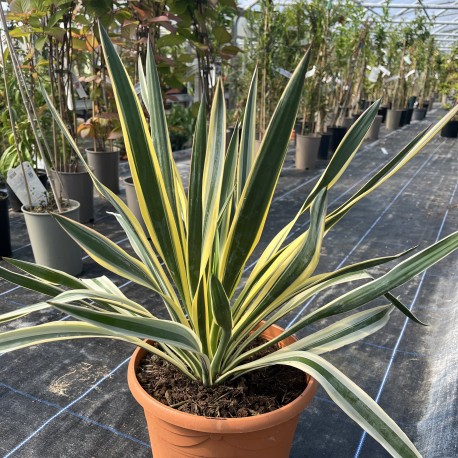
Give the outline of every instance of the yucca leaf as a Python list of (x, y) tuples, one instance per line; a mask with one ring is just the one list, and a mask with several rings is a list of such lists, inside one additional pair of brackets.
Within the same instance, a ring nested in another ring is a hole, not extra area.
[(239, 335), (244, 328), (249, 330), (258, 323), (258, 318), (265, 308), (280, 296), (288, 295), (288, 288), (294, 288), (294, 284), (301, 279), (308, 278), (313, 272), (318, 264), (323, 235), (325, 218), (327, 207), (327, 193), (325, 187), (317, 195), (311, 207), (310, 228), (306, 233), (299, 237), (290, 256), (285, 261), (281, 267), (277, 266), (273, 264), (264, 274), (262, 278), (258, 279), (257, 284), (261, 285), (265, 285), (262, 290), (252, 304), (242, 305), (240, 309), (243, 313), (240, 320), (235, 327), (235, 334)]
[(257, 86), (258, 71), (256, 66), (254, 73), (253, 74), (247, 99), (245, 109), (243, 120), (240, 146), (237, 170), (237, 203), (239, 202), (248, 177), (253, 165), (255, 158), (255, 142), (256, 120), (256, 108)]
[(303, 206), (304, 212), (312, 202), (318, 192), (324, 187), (330, 189), (338, 180), (347, 168), (350, 163), (357, 152), (376, 116), (380, 105), (380, 100), (377, 100), (362, 114), (350, 128), (337, 148), (324, 172), (308, 196)]
[(55, 285), (65, 286), (71, 288), (80, 288), (84, 286), (82, 281), (73, 276), (61, 271), (29, 262), (16, 259), (8, 258), (4, 257), (3, 260), (19, 268), (25, 272), (48, 283), (51, 283)]
[(202, 247), (200, 271), (200, 275), (202, 275), (210, 259), (215, 238), (217, 227), (223, 177), (224, 172), (226, 119), (224, 95), (221, 81), (219, 80), (215, 89), (215, 94), (210, 116), (209, 130), (207, 142), (207, 150), (205, 159), (202, 183)]
[(309, 352), (298, 351), (282, 352), (278, 351), (272, 354), (247, 364), (240, 366), (233, 370), (224, 374), (217, 382), (221, 382), (231, 375), (235, 375), (261, 367), (279, 364), (295, 367), (309, 374), (318, 381), (334, 402), (351, 418), (386, 449), (392, 456), (400, 458), (422, 457), (414, 446), (402, 431), (374, 400), (331, 364), (319, 356)]
[[(40, 311), (51, 306), (45, 302), (42, 302), (28, 306), (20, 307), (19, 309), (8, 312), (0, 315), (0, 324), (20, 318), (36, 311)], [(0, 336), (1, 339), (1, 333)]]
[(179, 173), (175, 173), (176, 164), (173, 159), (172, 148), (170, 142), (162, 96), (161, 88), (156, 66), (155, 59), (151, 46), (151, 42), (148, 40), (146, 64), (146, 81), (148, 97), (148, 110), (150, 117), (150, 123), (151, 135), (154, 147), (163, 176), (165, 187), (167, 191), (169, 200), (172, 204), (175, 218), (178, 221), (181, 217), (180, 189), (184, 194), (183, 186)]
[[(458, 232), (455, 232), (407, 259), (403, 261), (384, 275), (337, 298), (303, 318), (290, 328), (285, 334), (290, 335), (307, 324), (311, 323), (323, 318), (352, 310), (367, 303), (372, 300), (381, 296), (389, 292), (393, 289), (403, 284), (415, 276), (433, 265), (458, 248)], [(283, 339), (287, 336), (283, 334)]]
[(70, 236), (85, 250), (87, 254), (99, 264), (116, 274), (159, 292), (160, 290), (157, 284), (145, 268), (139, 261), (128, 254), (108, 238), (98, 233), (92, 229), (61, 215), (53, 214), (53, 216)]
[(100, 35), (109, 74), (113, 84), (113, 89), (121, 124), (125, 144), (133, 180), (139, 202), (140, 209), (153, 243), (166, 264), (183, 298), (185, 303), (190, 303), (189, 292), (186, 280), (186, 268), (183, 254), (184, 234), (181, 218), (176, 219), (172, 207), (176, 201), (170, 202), (157, 154), (154, 148), (140, 104), (130, 79), (105, 30), (100, 26)]
[(78, 338), (105, 337), (113, 337), (111, 334), (95, 326), (80, 322), (73, 322), (68, 321), (64, 322), (54, 322), (37, 325), (4, 332), (0, 334), (0, 352), (7, 352), (30, 346), (50, 342)]
[(233, 134), (230, 140), (224, 164), (224, 174), (221, 188), (220, 209), (220, 214), (218, 223), (219, 229), (219, 237), (221, 248), (223, 247), (228, 235), (233, 209), (233, 203), (236, 184), (237, 158), (239, 147), (239, 124), (236, 123)]
[(63, 304), (52, 301), (48, 301), (53, 307), (78, 319), (101, 328), (124, 336), (133, 337), (137, 337), (143, 339), (150, 339), (162, 343), (195, 352), (200, 352), (200, 344), (196, 335), (188, 328), (178, 323), (166, 320), (161, 320), (152, 318), (121, 315), (119, 313), (103, 312), (99, 312), (75, 305)]
[(23, 275), (4, 268), (0, 266), (0, 277), (15, 284), (28, 289), (53, 297), (59, 294), (63, 291), (62, 289), (29, 276)]
[(188, 238), (187, 242), (188, 256), (189, 281), (192, 293), (196, 291), (199, 280), (200, 274), (202, 247), (202, 226), (203, 222), (202, 197), (202, 184), (207, 145), (206, 112), (206, 102), (202, 100), (200, 106), (196, 123), (192, 149), (191, 168), (190, 173), (188, 195)]
[(286, 88), (278, 104), (262, 142), (256, 162), (251, 171), (236, 210), (232, 226), (223, 251), (219, 278), (221, 278), (226, 292), (231, 297), (242, 273), (244, 265), (257, 244), (261, 235), (287, 150), (292, 129), (294, 124), (310, 54), (307, 52), (295, 71)]
[(229, 301), (225, 292), (223, 286), (216, 276), (212, 275), (210, 279), (210, 297), (214, 320), (217, 325), (221, 328), (221, 337), (219, 340), (218, 347), (211, 364), (211, 372), (214, 377), (220, 370), (220, 365), (224, 353), (231, 336), (232, 328), (232, 315)]
[(358, 341), (374, 333), (383, 327), (389, 321), (390, 315), (395, 307), (389, 305), (385, 305), (372, 308), (371, 309), (356, 313), (320, 330), (309, 335), (281, 349), (280, 351), (295, 351), (299, 350), (312, 352), (315, 354), (322, 354), (342, 347)]
[(130, 315), (135, 314), (133, 315), (139, 314), (148, 317), (155, 318), (149, 311), (139, 304), (131, 300), (124, 296), (119, 296), (119, 295), (101, 291), (97, 291), (89, 289), (74, 289), (76, 290), (66, 291), (57, 296), (52, 300), (54, 304), (66, 304), (71, 302), (75, 302), (88, 299), (99, 303), (106, 304), (115, 309), (118, 313), (122, 314), (126, 312)]

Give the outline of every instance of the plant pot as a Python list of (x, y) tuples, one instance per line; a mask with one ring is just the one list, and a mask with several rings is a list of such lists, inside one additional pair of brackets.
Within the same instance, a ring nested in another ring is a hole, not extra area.
[(412, 118), (413, 112), (413, 108), (407, 108), (406, 111), (406, 116), (405, 123), (406, 125), (410, 125)]
[(327, 131), (332, 134), (330, 149), (331, 152), (334, 153), (340, 144), (344, 137), (347, 131), (347, 128), (338, 126), (334, 126), (330, 127), (327, 127)]
[(323, 160), (327, 160), (331, 144), (332, 138), (332, 133), (320, 133), (321, 139), (318, 154), (318, 158)]
[(8, 205), (8, 193), (5, 191), (0, 191), (0, 256), (4, 256), (8, 257), (12, 255), (9, 220)]
[(389, 108), (386, 106), (381, 106), (378, 111), (378, 115), (381, 115), (382, 117), (382, 124), (384, 124), (386, 120), (387, 112)]
[[(287, 458), (300, 413), (311, 401), (317, 389), (317, 382), (307, 375), (308, 385), (298, 398), (276, 411), (246, 418), (208, 418), (181, 412), (164, 405), (157, 401), (144, 391), (136, 377), (136, 369), (147, 350), (138, 347), (131, 358), (128, 370), (128, 382), (131, 393), (144, 410), (148, 427), (154, 458), (176, 458), (203, 457), (207, 458), (232, 457), (246, 458), (250, 457), (275, 458)], [(271, 339), (280, 334), (282, 329), (273, 325), (262, 334), (266, 339)], [(285, 346), (295, 341), (295, 337), (289, 337), (282, 342)]]
[(405, 109), (399, 111), (401, 111), (401, 114), (399, 122), (399, 127), (403, 127), (406, 123), (407, 114), (407, 110)]
[(295, 156), (295, 165), (298, 170), (315, 169), (318, 153), (320, 147), (321, 137), (319, 136), (309, 136), (297, 135), (296, 149)]
[(423, 103), (422, 109), (423, 107), (426, 111), (426, 112), (430, 110), (430, 102), (428, 101), (424, 102)]
[(442, 128), (441, 133), (441, 137), (450, 138), (457, 138), (458, 134), (458, 121), (450, 121)]
[(416, 121), (420, 121), (424, 119), (426, 115), (426, 109), (424, 108), (414, 108), (412, 116), (412, 120)]
[(91, 148), (86, 148), (87, 160), (88, 164), (96, 177), (107, 187), (117, 195), (119, 192), (119, 170), (120, 150), (118, 147), (114, 147), (109, 151), (95, 151)]
[(126, 192), (126, 196), (127, 204), (129, 208), (138, 220), (146, 234), (148, 234), (147, 229), (142, 216), (141, 213), (132, 177), (128, 177), (123, 180), (125, 185)]
[(342, 123), (342, 127), (345, 127), (347, 130), (352, 126), (356, 119), (352, 116), (353, 117), (345, 117)]
[[(79, 216), (79, 221), (82, 223), (86, 223), (94, 220), (94, 208), (93, 185), (92, 179), (87, 171), (75, 172), (62, 172), (58, 171), (59, 178), (55, 180), (57, 187), (57, 192), (62, 194), (66, 197), (80, 203)], [(63, 193), (61, 189), (61, 183), (63, 187)]]
[[(16, 195), (10, 186), (6, 182), (6, 188), (7, 188), (9, 204), (12, 210), (16, 212), (21, 212), (22, 203)], [(48, 178), (44, 169), (35, 169), (38, 178), (45, 188), (47, 188), (48, 182)]]
[(381, 115), (377, 115), (374, 119), (374, 120), (366, 135), (366, 139), (373, 141), (378, 139), (381, 126), (383, 117)]
[[(22, 208), (36, 264), (42, 265), (66, 272), (72, 275), (76, 275), (82, 272), (82, 268), (81, 249), (50, 214), (33, 212), (26, 209), (26, 206), (22, 206)], [(77, 221), (79, 220), (79, 202), (70, 199), (70, 208), (62, 213), (65, 216)]]
[(400, 110), (395, 110), (389, 109), (387, 112), (386, 122), (386, 126), (387, 130), (393, 131), (399, 128), (402, 111)]

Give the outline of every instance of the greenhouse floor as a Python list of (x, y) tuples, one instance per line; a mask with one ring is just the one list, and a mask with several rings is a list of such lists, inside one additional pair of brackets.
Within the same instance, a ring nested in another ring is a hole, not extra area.
[[(113, 341), (93, 339), (48, 344), (0, 355), (0, 455), (27, 458), (119, 458), (152, 456), (142, 410), (127, 391), (126, 366), (133, 349), (129, 345)], [(395, 292), (430, 327), (422, 327), (406, 320), (400, 312), (394, 312), (388, 325), (379, 332), (326, 357), (371, 395), (403, 429), (426, 458), (458, 457), (458, 388), (458, 289), (458, 251)], [(398, 253), (417, 244), (421, 248), (451, 233), (458, 225), (458, 140), (438, 136), (403, 169), (374, 193), (360, 203), (326, 236), (319, 267), (321, 271), (331, 270), (360, 260)], [(369, 437), (332, 402), (320, 388), (314, 400), (302, 414), (290, 457), (383, 457), (389, 454)], [(330, 193), (329, 200), (332, 209), (340, 204), (417, 133), (445, 113), (437, 107), (429, 113), (425, 121), (417, 122), (391, 133), (383, 129), (379, 141), (364, 143), (352, 164)], [(261, 246), (292, 218), (325, 166), (323, 161), (316, 170), (301, 172), (294, 170), (294, 156), (291, 148), (284, 168)], [(38, 295), (0, 280), (0, 311), (5, 312), (43, 299)], [(126, 238), (112, 216), (105, 214), (109, 207), (97, 197), (95, 228), (126, 248)], [(14, 257), (25, 260), (33, 259), (22, 215), (11, 213), (11, 227)], [(157, 310), (160, 303), (145, 290), (109, 274), (128, 296)], [(282, 324), (288, 327), (307, 309), (331, 299), (328, 294), (305, 304), (297, 315), (288, 317)], [(105, 273), (86, 256), (83, 276), (92, 277)], [(31, 315), (38, 322), (65, 318), (53, 310)], [(180, 158), (179, 167), (185, 177), (189, 164), (189, 154)], [(128, 175), (128, 164), (121, 164), (123, 175)], [(29, 317), (20, 324), (31, 324)], [(373, 272), (380, 275), (386, 268)]]

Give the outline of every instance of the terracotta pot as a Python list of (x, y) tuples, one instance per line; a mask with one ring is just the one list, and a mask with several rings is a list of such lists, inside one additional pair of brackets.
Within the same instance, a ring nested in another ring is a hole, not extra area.
[[(296, 399), (287, 405), (275, 411), (253, 417), (224, 419), (203, 417), (181, 412), (164, 405), (153, 398), (144, 391), (137, 379), (135, 369), (146, 352), (143, 348), (137, 348), (130, 362), (128, 370), (128, 382), (132, 394), (144, 409), (148, 427), (154, 458), (172, 458), (199, 457), (212, 458), (237, 457), (288, 458), (291, 444), (301, 411), (310, 403), (317, 389), (317, 382), (307, 374), (308, 384), (303, 393)], [(281, 333), (282, 329), (273, 325), (262, 335), (270, 340)], [(281, 342), (286, 345), (295, 341), (295, 337), (290, 337)]]

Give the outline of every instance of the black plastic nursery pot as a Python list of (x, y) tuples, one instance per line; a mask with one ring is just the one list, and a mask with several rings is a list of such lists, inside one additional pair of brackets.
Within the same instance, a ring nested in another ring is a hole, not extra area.
[(331, 152), (335, 152), (337, 148), (343, 139), (347, 131), (347, 127), (331, 126), (327, 128), (327, 132), (332, 134), (332, 138), (330, 146), (330, 150)]
[(450, 121), (442, 128), (441, 132), (441, 136), (447, 138), (457, 138), (458, 136), (458, 121)]
[(378, 111), (378, 115), (381, 115), (382, 117), (382, 124), (384, 124), (386, 120), (387, 113), (388, 107), (386, 106), (381, 106)]
[(405, 123), (406, 125), (410, 125), (412, 118), (413, 112), (413, 108), (408, 107), (406, 111), (406, 118)]
[(12, 252), (11, 246), (10, 227), (9, 223), (8, 202), (8, 194), (6, 191), (0, 190), (0, 256), (11, 256)]
[(325, 132), (327, 133), (320, 133), (321, 137), (320, 146), (318, 152), (318, 158), (323, 160), (327, 160), (332, 140), (333, 135), (329, 132)]
[(404, 127), (402, 126), (406, 125), (407, 114), (407, 110), (406, 109), (402, 109), (404, 110), (401, 110), (401, 114), (399, 123), (399, 127)]

